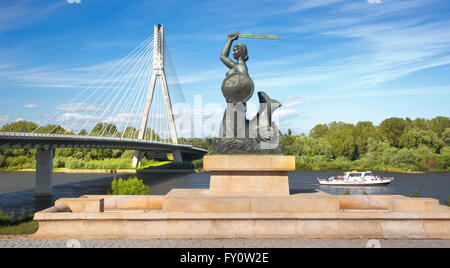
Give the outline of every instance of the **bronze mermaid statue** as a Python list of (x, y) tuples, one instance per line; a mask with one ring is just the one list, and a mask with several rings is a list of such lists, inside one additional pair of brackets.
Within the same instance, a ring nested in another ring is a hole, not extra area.
[(221, 53), (220, 59), (229, 69), (222, 84), (222, 93), (227, 102), (227, 107), (225, 111), (220, 129), (219, 140), (214, 147), (215, 154), (282, 154), (282, 148), (279, 142), (280, 132), (276, 124), (272, 120), (272, 115), (275, 110), (281, 107), (281, 103), (272, 99), (264, 92), (258, 92), (260, 107), (258, 114), (252, 120), (247, 120), (246, 115), (246, 103), (252, 96), (254, 92), (254, 84), (248, 73), (247, 62), (249, 58), (248, 53), (247, 46), (241, 43), (237, 44), (233, 47), (233, 59), (229, 58), (233, 41), (239, 40), (239, 32), (234, 32), (228, 35), (228, 39)]

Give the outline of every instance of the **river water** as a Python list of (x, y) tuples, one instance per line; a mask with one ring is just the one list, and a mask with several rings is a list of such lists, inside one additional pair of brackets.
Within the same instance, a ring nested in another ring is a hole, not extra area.
[[(107, 193), (112, 178), (111, 174), (72, 174), (54, 173), (55, 186), (54, 190), (55, 196), (51, 198), (33, 198), (34, 173), (12, 172), (6, 173), (0, 173), (0, 209), (9, 213), (20, 214), (39, 211), (53, 205), (54, 200), (64, 197), (78, 197), (85, 194), (103, 194)], [(316, 177), (324, 177), (339, 174), (339, 172), (333, 171), (296, 171), (289, 174), (290, 187), (291, 193), (313, 192), (319, 190), (333, 194), (343, 194), (347, 192), (351, 194), (358, 194), (411, 195), (420, 189), (422, 197), (430, 197), (438, 199), (444, 205), (450, 194), (450, 172), (419, 174), (409, 174), (385, 172), (376, 172), (377, 175), (395, 177), (395, 181), (390, 186), (374, 187), (348, 187), (318, 186)], [(182, 188), (205, 189), (209, 188), (209, 173), (146, 173), (137, 174), (147, 185), (151, 186), (151, 193), (157, 195), (167, 194), (171, 189)]]

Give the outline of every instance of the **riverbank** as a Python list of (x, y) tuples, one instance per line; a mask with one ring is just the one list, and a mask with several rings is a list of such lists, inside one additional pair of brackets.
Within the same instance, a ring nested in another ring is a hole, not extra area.
[[(125, 174), (130, 175), (134, 174), (150, 172), (167, 173), (176, 173), (197, 172), (206, 172), (206, 171), (194, 169), (160, 169), (156, 168), (146, 169), (108, 169), (106, 170), (102, 169), (75, 169), (59, 168), (52, 171), (56, 173), (71, 174)], [(20, 169), (22, 170), (10, 171), (3, 171), (3, 173), (23, 172), (25, 173), (36, 172), (36, 169)]]
[[(202, 172), (208, 172), (202, 169), (194, 169), (196, 170), (188, 169), (105, 169), (78, 169), (58, 168), (53, 171), (57, 173), (72, 174), (136, 174), (139, 172), (150, 172), (152, 171), (157, 172), (164, 171), (171, 172), (169, 171), (185, 172), (189, 171)], [(420, 171), (413, 171), (394, 168), (386, 168), (388, 169), (371, 170), (375, 172), (390, 172), (408, 174), (424, 174), (431, 173), (450, 172), (450, 171), (442, 170)], [(296, 169), (296, 171), (306, 171), (341, 172), (357, 170), (361, 171), (370, 169), (359, 168), (339, 169), (318, 169)], [(35, 172), (35, 169), (19, 169), (21, 170), (4, 171), (0, 171), (5, 173), (10, 172)]]
[(450, 173), (449, 171), (441, 171), (437, 170), (427, 171), (413, 171), (400, 169), (394, 168), (381, 169), (375, 170), (360, 168), (351, 168), (347, 169), (340, 169), (336, 170), (330, 169), (298, 169), (295, 171), (318, 171), (329, 172), (333, 171), (337, 172), (354, 171), (354, 170), (363, 171), (370, 170), (374, 172), (390, 172), (408, 174), (424, 174), (431, 173), (444, 172), (448, 172)]
[[(53, 172), (59, 173), (72, 174), (134, 174), (138, 173), (136, 169), (103, 169), (74, 169), (62, 168), (58, 168), (53, 170)], [(4, 171), (7, 172), (34, 172), (37, 170), (33, 169), (20, 169), (22, 170), (12, 171)]]

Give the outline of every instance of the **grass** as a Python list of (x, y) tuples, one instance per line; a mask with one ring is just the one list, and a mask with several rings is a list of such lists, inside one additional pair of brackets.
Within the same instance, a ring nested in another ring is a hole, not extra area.
[(165, 161), (163, 162), (152, 162), (142, 167), (142, 169), (175, 169), (173, 170), (180, 169), (194, 169), (195, 167), (193, 163), (189, 161), (185, 161), (180, 163), (177, 163), (169, 161)]
[(171, 161), (159, 161), (149, 160), (148, 162), (146, 161), (143, 162), (140, 168), (140, 169), (144, 169), (153, 167), (157, 167), (165, 165), (170, 164), (173, 162)]
[(0, 211), (0, 235), (23, 235), (34, 234), (38, 229), (38, 223), (35, 221), (33, 221), (33, 216), (31, 215), (16, 217), (5, 215), (4, 211)]

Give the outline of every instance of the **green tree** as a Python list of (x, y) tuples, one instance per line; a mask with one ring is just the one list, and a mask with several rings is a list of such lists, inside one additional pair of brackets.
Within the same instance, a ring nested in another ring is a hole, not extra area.
[(319, 138), (324, 137), (327, 133), (329, 129), (327, 125), (325, 124), (318, 124), (320, 125), (316, 125), (311, 131), (309, 136), (313, 138)]
[(150, 128), (147, 128), (145, 135), (145, 140), (162, 141), (163, 139), (159, 136), (157, 132)]
[(350, 160), (354, 160), (358, 158), (358, 153), (354, 138), (354, 126), (350, 124), (338, 123), (331, 123), (333, 124), (325, 136), (325, 140), (331, 145), (333, 153), (334, 158), (344, 157)]
[(355, 127), (354, 129), (354, 133), (355, 143), (357, 147), (358, 153), (359, 155), (363, 155), (367, 153), (368, 149), (368, 143), (370, 138), (375, 138), (377, 133), (376, 129), (372, 122), (365, 121), (367, 122), (358, 122)]
[(432, 127), (431, 126), (430, 120), (429, 120), (422, 118), (417, 118), (411, 122), (411, 128), (426, 130), (428, 130)]
[(445, 170), (449, 170), (450, 168), (450, 146), (447, 146), (442, 149), (441, 148), (441, 152), (439, 156), (439, 165), (441, 169)]
[(123, 137), (126, 138), (134, 138), (134, 139), (138, 138), (138, 130), (136, 128), (132, 127), (131, 128), (130, 126), (126, 128), (122, 134)]
[(443, 142), (447, 145), (445, 146), (450, 146), (450, 128), (446, 128), (444, 132), (442, 134), (442, 138)]
[(430, 123), (431, 123), (431, 130), (433, 130), (440, 138), (446, 129), (446, 128), (450, 128), (450, 119), (447, 117), (439, 116), (437, 117), (432, 119)]
[(102, 123), (97, 123), (99, 124), (95, 125), (91, 132), (92, 135), (96, 136), (110, 136), (117, 132), (117, 128), (114, 124)]
[(65, 130), (62, 126), (58, 125), (56, 125), (50, 124), (45, 126), (39, 127), (36, 131), (37, 133), (41, 133), (56, 134), (69, 134), (69, 132)]
[(404, 131), (406, 127), (406, 122), (404, 119), (392, 117), (381, 122), (379, 129), (383, 137), (385, 137), (391, 146), (397, 147), (399, 146), (400, 138)]
[(420, 145), (424, 145), (431, 149), (437, 154), (444, 145), (444, 142), (440, 139), (436, 133), (430, 130), (412, 129), (403, 134), (400, 138), (399, 146), (403, 148), (419, 148)]
[(22, 120), (22, 121), (13, 122), (5, 125), (0, 129), (1, 131), (10, 132), (31, 132), (37, 129), (38, 127), (37, 123)]
[(289, 128), (287, 131), (287, 135), (291, 136), (292, 134), (292, 130)]

